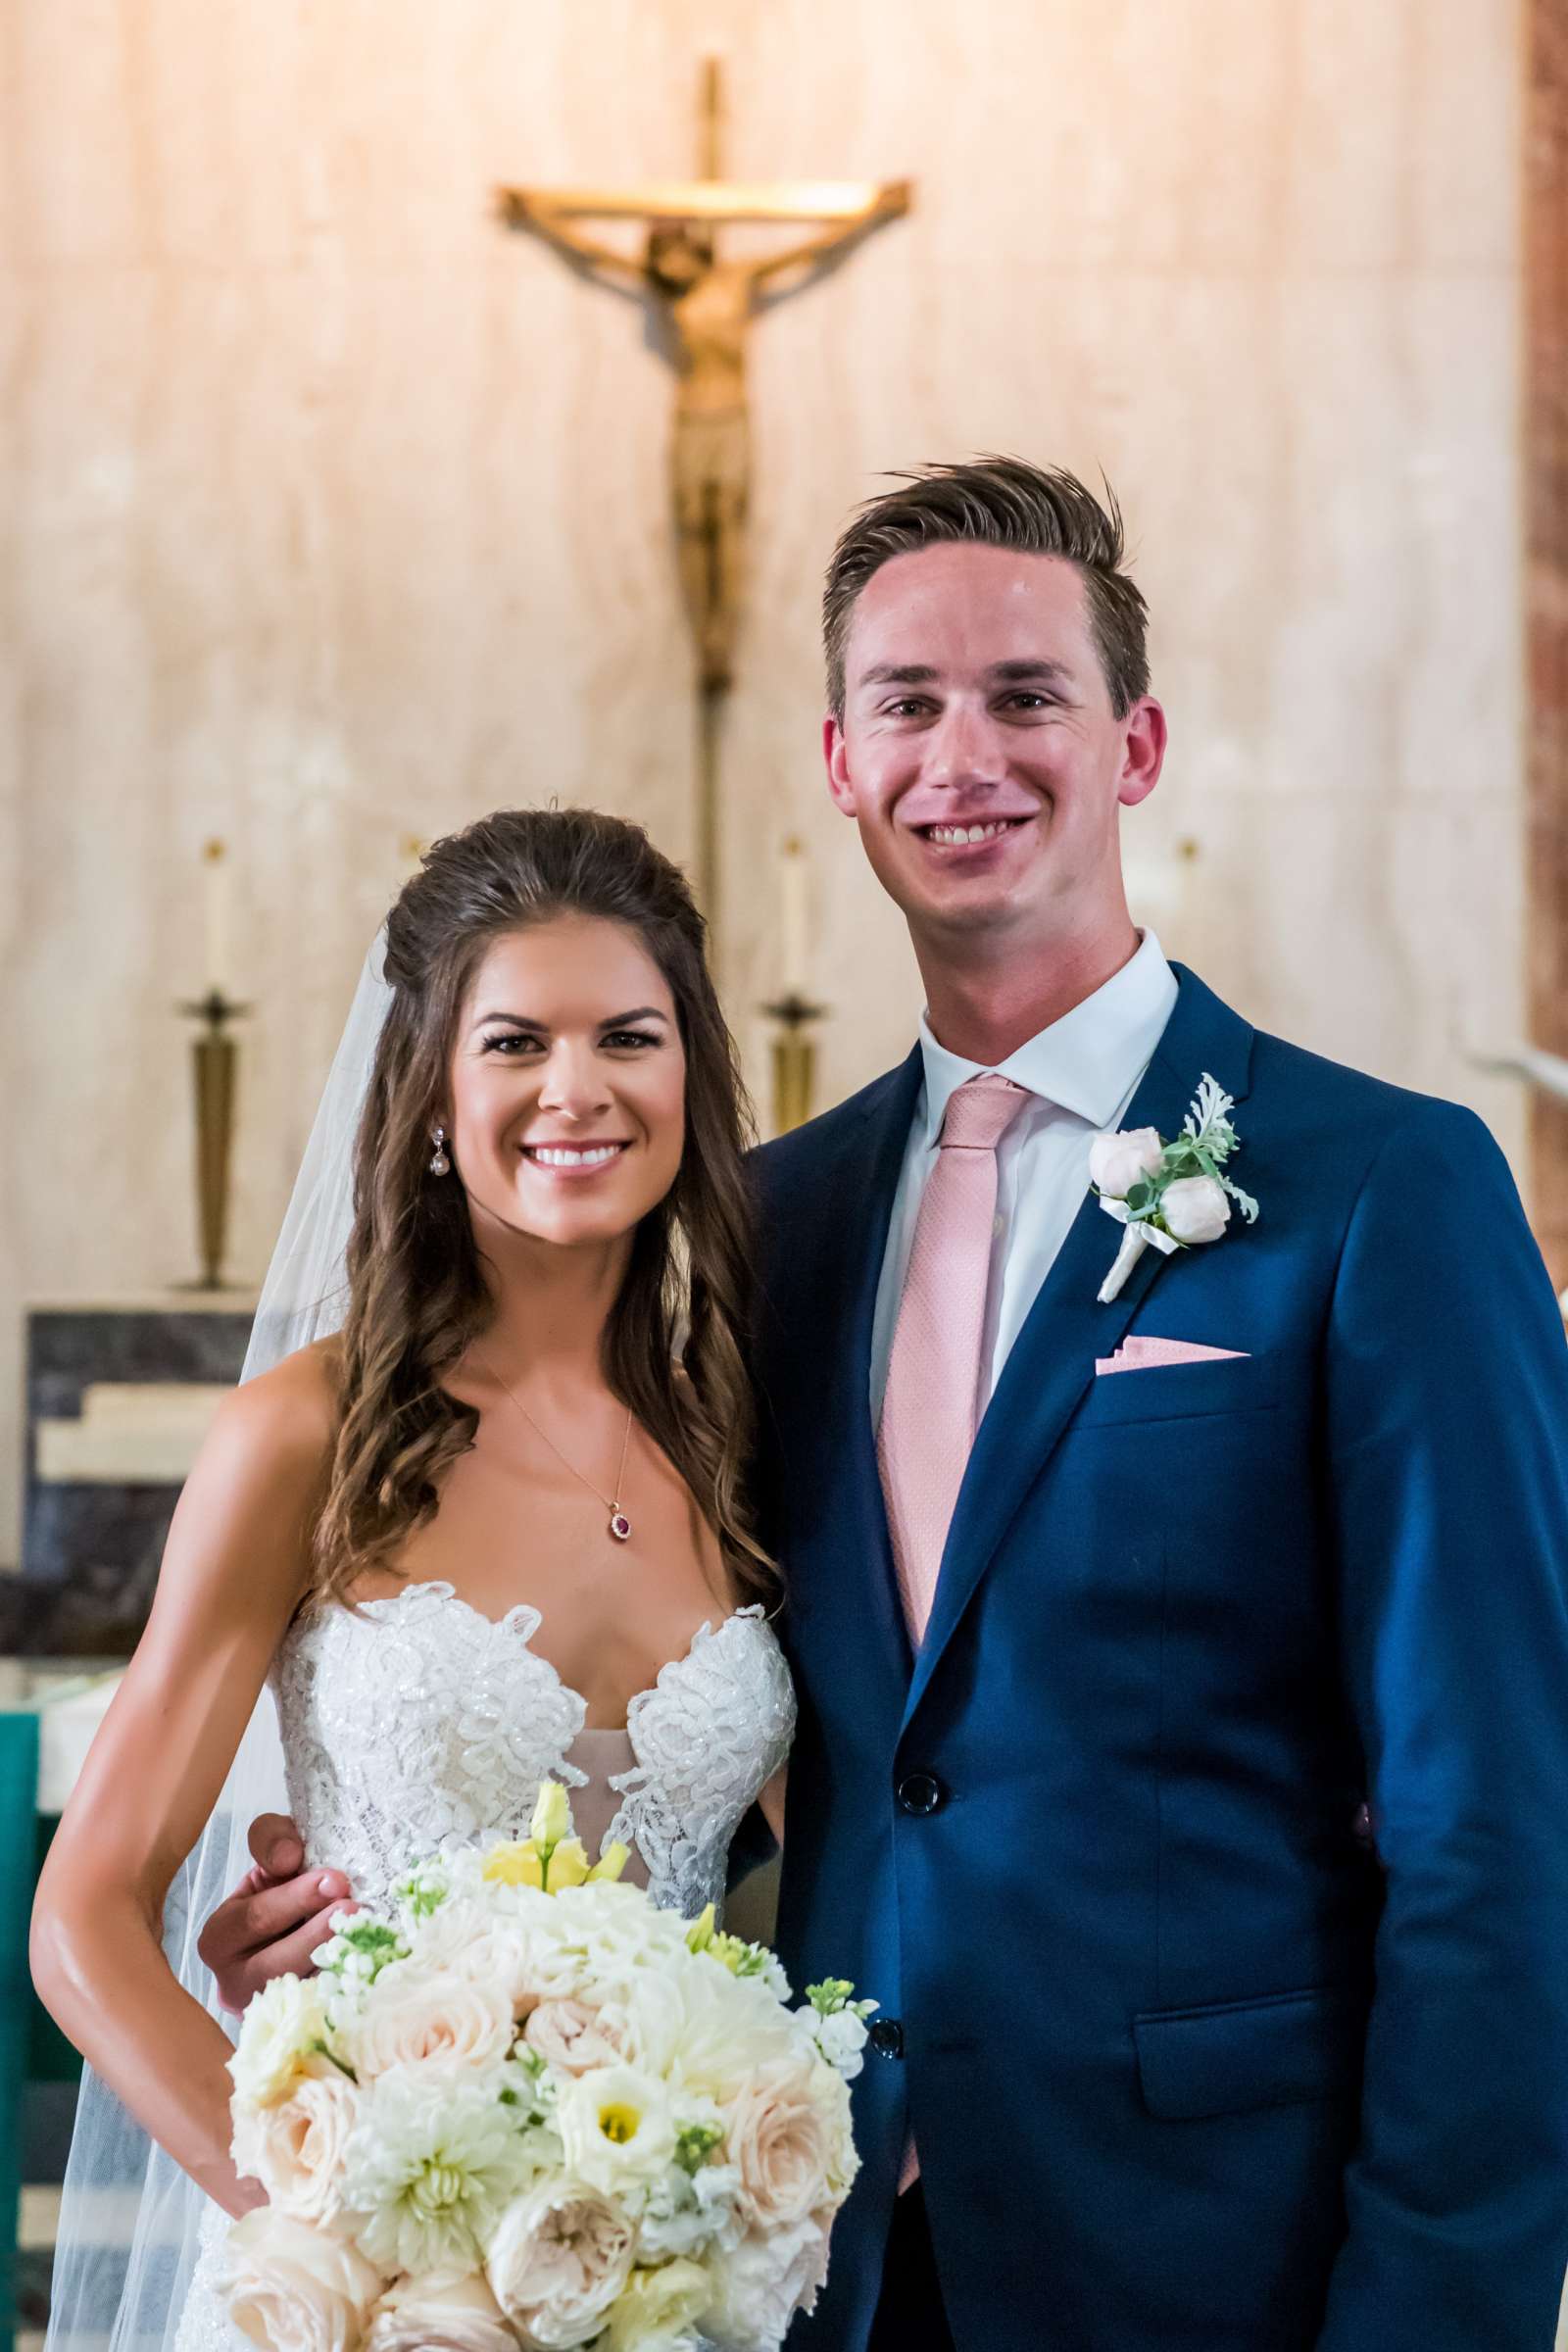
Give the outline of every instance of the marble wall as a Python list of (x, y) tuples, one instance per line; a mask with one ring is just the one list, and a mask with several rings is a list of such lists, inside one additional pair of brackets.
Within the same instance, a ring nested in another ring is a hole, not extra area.
[(196, 860), (209, 833), (235, 845), (235, 978), (258, 1009), (248, 1025), (232, 1264), (260, 1271), (364, 946), (398, 876), (399, 845), (507, 800), (561, 794), (637, 814), (678, 853), (690, 846), (693, 704), (661, 483), (670, 382), (643, 316), (488, 217), (491, 183), (686, 172), (699, 55), (729, 55), (731, 169), (743, 174), (912, 174), (917, 211), (760, 322), (754, 347), (758, 481), (752, 600), (725, 749), (725, 980), (759, 1076), (763, 1033), (750, 1011), (778, 980), (774, 846), (799, 831), (812, 855), (816, 987), (832, 1005), (823, 1086), (841, 1094), (904, 1050), (916, 1003), (906, 946), (817, 777), (816, 581), (835, 525), (887, 466), (996, 447), (1106, 469), (1126, 504), (1174, 741), (1165, 784), (1128, 830), (1138, 900), (1168, 941), (1256, 1016), (1321, 1049), (1474, 1102), (1517, 1152), (1523, 1107), (1510, 1082), (1477, 1076), (1465, 1053), (1523, 1022), (1518, 311), (1521, 24), (1502, 0), (10, 0), (0, 79), (0, 823), (4, 1213), (0, 1217), (0, 1560), (11, 1550), (22, 1298), (145, 1290), (192, 1268), (185, 1040), (170, 1006), (202, 978)]
[[(1526, 145), (1526, 559), (1528, 590), (1529, 776), (1529, 1004), (1533, 1039), (1558, 1055), (1568, 1054), (1568, 0), (1530, 0)], [(1538, 1233), (1558, 1283), (1568, 1282), (1568, 1103), (1540, 1099), (1532, 1121), (1532, 1188)]]

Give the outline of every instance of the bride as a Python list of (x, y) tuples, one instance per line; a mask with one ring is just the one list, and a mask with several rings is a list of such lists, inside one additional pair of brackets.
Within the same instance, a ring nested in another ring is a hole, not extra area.
[[(657, 1901), (690, 1914), (722, 1897), (729, 1841), (756, 1799), (781, 1835), (782, 1772), (795, 1719), (789, 1676), (765, 1614), (774, 1578), (748, 1526), (742, 1480), (753, 1421), (740, 1327), (749, 1261), (745, 1100), (685, 881), (638, 829), (590, 811), (502, 811), (436, 845), (395, 904), (350, 1028), (374, 1023), (373, 1054), (340, 1054), (240, 1387), (221, 1409), (174, 1514), (152, 1616), (58, 1832), (37, 1893), (32, 1959), (41, 1995), (101, 2080), (209, 2200), (197, 2230), (164, 2182), (143, 2208), (111, 2344), (177, 2342), (183, 2352), (235, 2343), (214, 2291), (224, 2223), (264, 2198), (230, 2162), (226, 2032), (165, 1957), (166, 1901), (211, 1816), (209, 1885), (226, 1873), (231, 1834), (253, 1806), (230, 1767), (265, 1685), (275, 1702), (289, 1804), (312, 1869), (331, 1864), (368, 1900), (442, 1840), (523, 1834), (543, 1777), (565, 1781), (585, 1838), (618, 1838)], [(353, 1118), (352, 1190), (323, 1176)], [(55, 2340), (83, 2326), (75, 2278)], [(277, 1359), (279, 1315), (289, 1336), (322, 1334)], [(101, 2097), (77, 2126), (105, 2137)]]

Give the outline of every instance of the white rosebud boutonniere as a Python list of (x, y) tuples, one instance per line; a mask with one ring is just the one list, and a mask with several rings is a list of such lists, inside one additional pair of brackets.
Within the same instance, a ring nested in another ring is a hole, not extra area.
[(1146, 1248), (1169, 1256), (1178, 1249), (1216, 1241), (1226, 1232), (1235, 1202), (1248, 1224), (1257, 1219), (1258, 1204), (1224, 1173), (1226, 1163), (1241, 1146), (1228, 1115), (1235, 1102), (1205, 1072), (1180, 1136), (1167, 1144), (1151, 1128), (1102, 1134), (1091, 1145), (1089, 1177), (1102, 1209), (1125, 1227), (1123, 1239), (1098, 1297), (1102, 1304), (1114, 1300)]

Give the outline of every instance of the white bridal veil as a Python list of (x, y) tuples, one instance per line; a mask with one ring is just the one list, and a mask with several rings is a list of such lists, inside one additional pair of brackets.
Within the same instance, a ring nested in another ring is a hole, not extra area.
[[(63, 2199), (46, 2352), (173, 2352), (208, 2200), (185, 2174), (151, 2140), (90, 2068), (84, 2071)], [(354, 1146), (373, 1059), (392, 991), (383, 977), (384, 933), (371, 948), (324, 1090), (255, 1317), (241, 1379), (250, 1379), (340, 1325), (346, 1306), (345, 1255), (352, 1224)], [(164, 1949), (182, 1985), (233, 2034), (195, 1945), (204, 1922), (251, 1865), (245, 1835), (257, 1812), (288, 1809), (271, 1693), (265, 1690), (242, 1739), (217, 1809), (171, 1889), (164, 1916)]]

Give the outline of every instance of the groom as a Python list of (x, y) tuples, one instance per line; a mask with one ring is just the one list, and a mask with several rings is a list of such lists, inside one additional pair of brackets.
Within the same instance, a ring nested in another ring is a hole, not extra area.
[[(1547, 2352), (1568, 2254), (1568, 1356), (1557, 1307), (1499, 1152), (1470, 1112), (1383, 1085), (1258, 1033), (1129, 921), (1117, 823), (1158, 781), (1166, 724), (1148, 689), (1143, 600), (1124, 569), (1120, 521), (1067, 475), (991, 462), (928, 470), (862, 510), (834, 552), (825, 593), (828, 785), (910, 928), (928, 1009), (909, 1059), (847, 1103), (762, 1152), (767, 1538), (784, 1565), (802, 1723), (792, 1761), (779, 1947), (794, 1982), (841, 1972), (882, 2002), (857, 2110), (865, 2173), (835, 2230), (831, 2285), (801, 2341), (836, 2352)], [(1091, 1139), (1106, 1128), (1177, 1133), (1206, 1072), (1234, 1099), (1235, 1177), (1260, 1213), (1170, 1257), (1148, 1250), (1112, 1304), (1097, 1298), (1122, 1234), (1087, 1190)]]
[[(802, 1725), (792, 1763), (779, 1946), (795, 1983), (843, 1973), (881, 2003), (856, 2103), (864, 2173), (834, 2231), (832, 2278), (801, 2352), (1547, 2352), (1568, 2250), (1568, 1363), (1557, 1308), (1499, 1153), (1471, 1114), (1343, 1070), (1255, 1031), (1129, 921), (1117, 820), (1157, 783), (1166, 728), (1147, 689), (1144, 602), (1123, 567), (1119, 521), (1068, 475), (991, 461), (924, 472), (860, 513), (835, 551), (826, 593), (829, 787), (910, 926), (928, 1011), (906, 1064), (761, 1155), (765, 1535), (786, 1569)], [(1091, 1139), (1117, 1127), (1175, 1137), (1205, 1073), (1234, 1098), (1235, 1176), (1260, 1212), (1169, 1256), (1148, 1250), (1111, 1304), (1097, 1298), (1123, 1234), (1087, 1191)], [(294, 1926), (260, 1961), (270, 1974), (322, 1932), (285, 1886), (214, 1919), (215, 1962)]]

